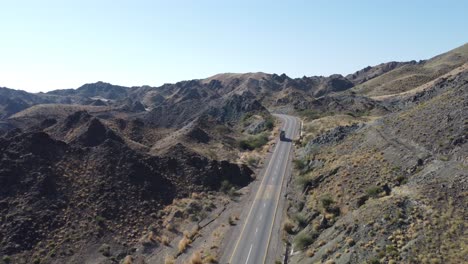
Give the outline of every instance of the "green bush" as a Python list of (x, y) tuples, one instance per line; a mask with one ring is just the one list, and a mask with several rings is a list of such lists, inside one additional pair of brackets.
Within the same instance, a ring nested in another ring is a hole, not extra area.
[(258, 165), (259, 160), (253, 157), (249, 157), (247, 160), (247, 164), (252, 167), (254, 167)]
[(294, 217), (297, 222), (299, 226), (303, 227), (307, 226), (308, 223), (307, 218), (303, 213), (300, 212), (296, 214), (295, 217)]
[(11, 257), (9, 256), (3, 256), (2, 258), (3, 262), (7, 264), (11, 263)]
[(298, 175), (296, 178), (296, 182), (301, 188), (302, 189), (304, 190), (306, 186), (312, 182), (312, 180), (307, 176), (309, 175)]
[(271, 131), (274, 127), (274, 120), (270, 117), (266, 119), (265, 123), (265, 127), (269, 130)]
[(101, 254), (107, 257), (111, 256), (110, 255), (110, 246), (107, 244), (102, 244), (98, 250)]
[(302, 232), (301, 231), (294, 239), (294, 243), (296, 248), (300, 249), (304, 249), (308, 246), (312, 244), (314, 241), (316, 236), (315, 235)]
[(396, 181), (400, 184), (406, 184), (407, 182), (407, 178), (405, 177), (406, 176), (400, 175), (396, 177)]
[(293, 161), (295, 168), (295, 169), (299, 170), (303, 170), (305, 168), (307, 164), (305, 160), (301, 159), (294, 159)]
[(265, 145), (268, 141), (268, 136), (265, 134), (258, 134), (260, 135), (251, 136), (247, 136), (249, 137), (243, 139), (239, 141), (239, 147), (244, 150), (253, 150), (261, 147)]
[(323, 116), (323, 113), (318, 112), (310, 109), (305, 109), (307, 110), (303, 110), (299, 111), (299, 115), (305, 118), (307, 118), (311, 120), (316, 119), (317, 119)]
[(370, 259), (367, 263), (370, 264), (380, 264), (380, 260), (378, 258), (374, 257)]
[(329, 209), (331, 205), (335, 203), (335, 201), (328, 195), (324, 195), (321, 199), (321, 203), (322, 205), (326, 210)]
[(224, 193), (228, 193), (233, 187), (233, 185), (227, 180), (223, 180), (221, 183), (220, 191)]
[(106, 219), (102, 216), (98, 215), (95, 217), (95, 220), (98, 225), (102, 225), (105, 224)]
[(374, 198), (378, 196), (382, 191), (382, 188), (377, 186), (375, 186), (368, 188), (366, 191), (367, 195)]
[(251, 117), (252, 117), (253, 114), (250, 112), (247, 113), (243, 116), (241, 121), (244, 121), (242, 122), (246, 121)]

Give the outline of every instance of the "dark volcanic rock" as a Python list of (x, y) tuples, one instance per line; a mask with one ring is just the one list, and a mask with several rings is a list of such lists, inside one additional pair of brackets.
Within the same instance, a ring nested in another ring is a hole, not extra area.
[(103, 101), (99, 99), (97, 100), (93, 100), (90, 104), (90, 105), (97, 106), (106, 106), (107, 104)]
[(8, 117), (29, 107), (36, 104), (43, 103), (47, 103), (48, 100), (40, 97), (40, 96), (30, 93), (24, 91), (5, 88), (0, 87), (0, 119), (8, 118)]
[(63, 123), (61, 130), (68, 130), (77, 126), (85, 123), (89, 121), (92, 117), (87, 111), (78, 111), (66, 117), (65, 121)]
[(81, 134), (77, 136), (77, 137), (73, 142), (81, 144), (85, 146), (96, 146), (102, 143), (106, 140), (113, 140), (118, 142), (123, 143), (123, 139), (110, 129), (105, 126), (96, 118), (92, 118), (89, 123), (89, 124)]
[[(166, 156), (150, 156), (134, 151), (111, 136), (109, 131), (98, 119), (90, 118), (85, 133), (76, 138), (80, 141), (69, 144), (53, 139), (43, 132), (35, 133), (23, 133), (19, 130), (6, 137), (0, 137), (0, 212), (3, 217), (0, 227), (0, 254), (12, 255), (46, 247), (47, 243), (37, 244), (41, 241), (52, 241), (58, 245), (57, 250), (65, 250), (69, 246), (107, 241), (105, 235), (117, 236), (117, 227), (123, 225), (133, 229), (146, 227), (155, 220), (150, 216), (155, 214), (165, 205), (171, 203), (175, 197), (186, 197), (193, 192), (200, 191), (218, 190), (224, 180), (230, 181), (234, 186), (244, 186), (252, 180), (250, 168), (223, 161), (214, 161), (192, 152), (180, 145), (176, 146)], [(70, 117), (69, 122), (80, 120), (79, 116), (87, 118), (83, 112)], [(82, 144), (96, 146), (92, 148), (82, 148)], [(128, 219), (139, 219), (135, 221), (128, 222)], [(64, 231), (69, 238), (62, 236)], [(131, 213), (131, 218), (125, 216)]]
[[(178, 174), (172, 180), (179, 183), (181, 188), (185, 188), (200, 190), (200, 188), (207, 188), (214, 190), (218, 190), (221, 186), (222, 181), (226, 180), (237, 186), (245, 186), (252, 180), (251, 176), (253, 173), (247, 166), (243, 165), (239, 166), (225, 161), (210, 160), (191, 151), (181, 144), (177, 144), (168, 151), (166, 160), (167, 160), (168, 169), (173, 171), (178, 170)], [(185, 171), (177, 169), (184, 165), (189, 165), (190, 169)], [(202, 173), (203, 171), (207, 171), (207, 173)], [(189, 188), (191, 184), (193, 187)], [(182, 189), (179, 191), (184, 192)]]
[(133, 102), (133, 103), (131, 107), (131, 111), (135, 112), (139, 112), (146, 111), (146, 110), (144, 106), (141, 102), (137, 101)]
[(228, 99), (224, 101), (219, 105), (211, 107), (206, 113), (208, 115), (213, 117), (222, 123), (228, 123), (240, 120), (246, 113), (261, 112), (267, 112), (264, 106), (259, 103), (251, 93), (245, 93), (241, 95), (233, 95)]
[(388, 103), (382, 103), (366, 97), (353, 95), (328, 95), (320, 98), (308, 101), (298, 101), (293, 104), (295, 109), (301, 111), (306, 110), (310, 110), (314, 111), (318, 113), (341, 113), (355, 115), (367, 115), (371, 113), (375, 114), (380, 115), (390, 112)]
[[(63, 203), (62, 196), (58, 194), (57, 181), (59, 175), (53, 166), (68, 149), (65, 143), (51, 139), (47, 134), (42, 132), (21, 134), (8, 139), (0, 138), (0, 151), (3, 155), (0, 159), (0, 203), (0, 213), (8, 218), (2, 219), (2, 224), (0, 228), (0, 234), (2, 246), (1, 253), (10, 254), (30, 249), (45, 237), (43, 229), (55, 226), (54, 218)], [(19, 208), (14, 204), (25, 204)], [(48, 203), (51, 198), (55, 203)]]
[(350, 134), (356, 131), (364, 126), (363, 124), (352, 124), (354, 125), (346, 126), (339, 126), (325, 133), (320, 135), (307, 143), (305, 150), (306, 153), (311, 153), (312, 149), (318, 146), (337, 143), (341, 141), (345, 138)]
[(418, 63), (415, 61), (403, 62), (399, 62), (391, 61), (393, 62), (384, 63), (374, 66), (373, 67), (369, 66), (358, 71), (352, 74), (347, 75), (346, 78), (351, 81), (355, 84), (360, 84), (393, 70), (400, 67), (408, 64), (412, 65)]
[(344, 77), (336, 74), (337, 75), (332, 75), (326, 79), (322, 87), (313, 94), (317, 97), (318, 97), (334, 92), (341, 92), (353, 87), (354, 85), (353, 83)]
[(99, 82), (93, 83), (86, 84), (82, 86), (77, 89), (71, 89), (55, 90), (47, 93), (47, 94), (65, 96), (73, 96), (94, 97), (100, 97), (108, 99), (119, 100), (117, 99), (122, 99), (128, 96), (129, 89), (130, 88), (111, 84), (103, 82)]
[(207, 143), (210, 141), (210, 137), (205, 131), (198, 127), (196, 127), (192, 129), (187, 133), (187, 137), (191, 140), (200, 143)]

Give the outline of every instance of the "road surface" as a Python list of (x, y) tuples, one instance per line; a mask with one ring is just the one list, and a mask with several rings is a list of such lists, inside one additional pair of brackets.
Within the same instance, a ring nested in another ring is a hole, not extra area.
[(280, 233), (279, 225), (275, 225), (274, 220), (277, 214), (279, 202), (283, 197), (281, 194), (283, 183), (287, 170), (292, 147), (292, 139), (296, 136), (298, 124), (297, 118), (291, 116), (279, 114), (275, 115), (283, 121), (282, 129), (285, 131), (286, 140), (282, 141), (278, 140), (259, 187), (256, 195), (249, 209), (250, 210), (244, 223), (238, 238), (230, 256), (229, 263), (234, 264), (254, 264), (265, 263), (271, 238), (273, 232)]

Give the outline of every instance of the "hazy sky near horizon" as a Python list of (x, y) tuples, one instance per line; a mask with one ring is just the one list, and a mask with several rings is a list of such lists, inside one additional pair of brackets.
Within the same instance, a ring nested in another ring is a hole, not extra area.
[(126, 86), (149, 85), (153, 86), (190, 79), (198, 79), (225, 72), (252, 72), (285, 73), (293, 78), (314, 75), (347, 74), (367, 66), (394, 60), (399, 61), (426, 59), (464, 44), (468, 41), (468, 1), (424, 1), (420, 0), (406, 1), (341, 1), (325, 0), (321, 1), (293, 0), (287, 1), (221, 0), (163, 1), (82, 0), (78, 1), (60, 0), (24, 0), (12, 1), (0, 0), (0, 87), (6, 87), (34, 92), (66, 88), (76, 88), (85, 83), (103, 81)]

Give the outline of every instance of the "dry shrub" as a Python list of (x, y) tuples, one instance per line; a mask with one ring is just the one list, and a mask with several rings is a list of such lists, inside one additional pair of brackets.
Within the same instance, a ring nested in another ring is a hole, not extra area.
[(142, 236), (140, 240), (140, 241), (144, 246), (148, 246), (153, 245), (156, 240), (157, 242), (157, 238), (154, 232), (152, 231), (149, 232), (149, 233)]
[(200, 252), (194, 252), (191, 257), (190, 262), (192, 264), (203, 264), (202, 259)]
[(294, 225), (290, 220), (286, 220), (283, 224), (283, 230), (289, 234), (292, 234), (293, 233)]
[(185, 236), (179, 241), (178, 247), (179, 253), (183, 253), (186, 249), (189, 244), (191, 243), (190, 239)]
[(345, 241), (347, 245), (351, 247), (355, 245), (355, 242), (353, 238), (349, 237), (345, 240)]
[(167, 230), (172, 232), (176, 230), (174, 226), (175, 225), (170, 224), (172, 223), (167, 223), (166, 228)]
[(199, 234), (200, 226), (198, 225), (196, 225), (191, 229), (190, 236), (191, 234), (190, 238), (192, 238)]
[(131, 255), (127, 255), (124, 259), (122, 263), (123, 264), (131, 264), (133, 263), (133, 259)]
[(199, 193), (194, 192), (191, 194), (191, 198), (193, 199), (197, 199), (202, 198), (202, 195)]
[(158, 241), (164, 245), (167, 246), (169, 246), (170, 242), (168, 237), (165, 235), (161, 235), (163, 236), (159, 237)]
[(163, 263), (168, 264), (174, 264), (175, 262), (175, 260), (173, 256), (169, 255), (165, 257), (165, 262)]
[(213, 255), (209, 255), (205, 258), (204, 259), (205, 263), (213, 264), (218, 263), (217, 259)]
[(306, 251), (306, 255), (309, 257), (313, 257), (315, 254), (315, 249), (309, 249)]

